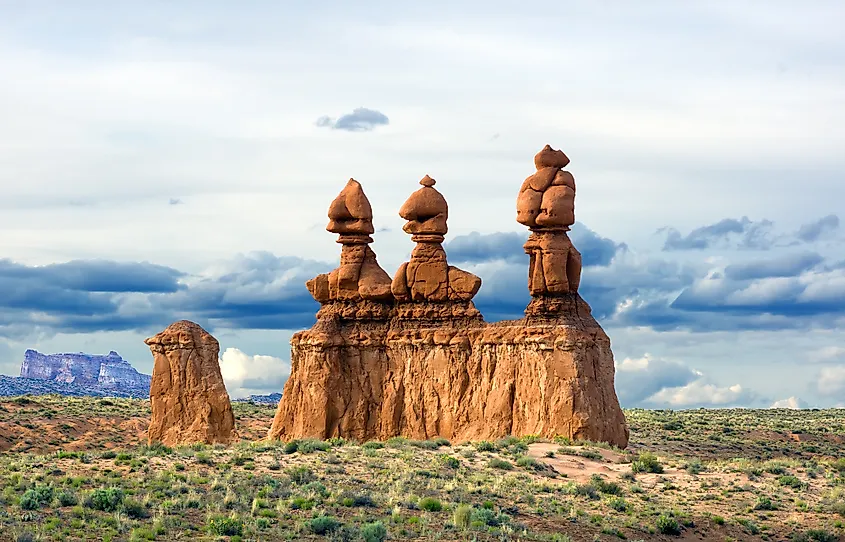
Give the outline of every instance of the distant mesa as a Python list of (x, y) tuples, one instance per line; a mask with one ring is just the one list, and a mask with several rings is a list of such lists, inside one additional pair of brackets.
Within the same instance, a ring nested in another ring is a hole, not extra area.
[(87, 395), (144, 398), (149, 396), (151, 376), (140, 373), (116, 352), (112, 351), (105, 355), (95, 355), (83, 353), (69, 353), (43, 354), (29, 348), (24, 355), (19, 378), (5, 377), (0, 385), (0, 395), (23, 394), (27, 393), (38, 394), (58, 393), (64, 395)]

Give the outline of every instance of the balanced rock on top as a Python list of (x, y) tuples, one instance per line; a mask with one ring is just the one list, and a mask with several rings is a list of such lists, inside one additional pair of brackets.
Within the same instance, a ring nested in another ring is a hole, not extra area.
[(154, 356), (154, 364), (150, 393), (152, 415), (148, 433), (149, 443), (160, 442), (169, 446), (196, 443), (228, 443), (237, 438), (234, 417), (229, 397), (219, 367), (219, 342), (196, 323), (183, 320), (174, 323), (158, 334), (145, 340)]

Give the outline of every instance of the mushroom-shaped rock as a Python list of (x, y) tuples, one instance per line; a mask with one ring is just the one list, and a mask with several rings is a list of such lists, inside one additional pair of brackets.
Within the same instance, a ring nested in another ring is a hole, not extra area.
[(374, 233), (374, 228), (372, 222), (372, 211), (371, 206), (359, 182), (351, 178), (345, 187), (331, 203), (328, 212), (329, 222), (326, 229), (332, 233), (345, 234), (355, 234), (368, 235)]
[(163, 331), (144, 341), (150, 348), (154, 358), (154, 364), (150, 392), (152, 414), (148, 434), (149, 443), (160, 442), (169, 446), (196, 443), (229, 443), (237, 438), (233, 413), (219, 366), (219, 342), (196, 323), (183, 320), (172, 324)]
[(426, 175), (420, 182), (423, 187), (413, 193), (400, 208), (399, 215), (404, 219), (408, 221), (403, 229), (407, 234), (426, 234), (445, 235), (447, 231), (448, 205), (442, 194), (434, 188), (435, 180)]
[(534, 160), (535, 166), (538, 170), (550, 167), (559, 169), (567, 166), (570, 161), (566, 154), (559, 150), (552, 149), (550, 145), (547, 144), (540, 152), (535, 155)]

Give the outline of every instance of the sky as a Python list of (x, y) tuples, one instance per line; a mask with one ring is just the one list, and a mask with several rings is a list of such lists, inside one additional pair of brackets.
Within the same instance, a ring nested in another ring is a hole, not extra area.
[(116, 351), (147, 374), (153, 359), (143, 340), (181, 317), (200, 323), (221, 342), (221, 366), (232, 396), (280, 391), (288, 375), (290, 335), (313, 324), (317, 308), (303, 282), (338, 265), (339, 246), (325, 229), (327, 207), (351, 176), (361, 182), (374, 210), (374, 252), (391, 276), (413, 248), (397, 210), (426, 173), (434, 178), (450, 206), (446, 249), (451, 263), (483, 277), (476, 303), (488, 321), (520, 317), (527, 302), (527, 259), (521, 247), (529, 232), (515, 221), (515, 199), (523, 179), (534, 172), (533, 157), (546, 143), (566, 151), (577, 186), (574, 243), (584, 257), (581, 293), (610, 337), (617, 365), (616, 384), (622, 406), (652, 408), (845, 406), (845, 69), (845, 3), (830, 1), (611, 2), (449, 2), (403, 3), (160, 1), (135, 2), (6, 0), (0, 8), (0, 373), (16, 375), (27, 347), (47, 353)]

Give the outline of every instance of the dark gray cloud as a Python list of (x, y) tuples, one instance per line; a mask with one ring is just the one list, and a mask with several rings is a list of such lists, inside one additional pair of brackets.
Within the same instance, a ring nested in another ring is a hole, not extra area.
[(262, 329), (295, 329), (311, 326), (318, 306), (303, 284), (318, 273), (332, 269), (333, 265), (290, 257), (277, 257), (268, 253), (255, 253), (235, 258), (216, 270), (212, 275), (193, 277), (172, 269), (147, 263), (123, 263), (104, 261), (76, 261), (42, 267), (32, 267), (0, 260), (0, 335), (11, 336), (25, 335), (35, 330), (71, 333), (84, 333), (97, 331), (143, 330), (164, 326), (177, 319), (188, 318), (211, 330), (216, 327)]
[[(500, 260), (506, 262), (525, 263), (529, 259), (522, 248), (528, 236), (527, 232), (498, 232), (483, 234), (478, 232), (457, 236), (444, 245), (450, 261), (457, 262), (480, 263)], [(576, 223), (569, 234), (572, 241), (582, 255), (582, 262), (585, 267), (609, 265), (617, 252), (628, 250), (624, 243), (616, 243), (610, 239), (602, 237), (586, 226)]]
[(336, 119), (326, 116), (321, 117), (316, 121), (316, 125), (320, 127), (327, 127), (333, 129), (353, 132), (370, 131), (380, 125), (388, 125), (389, 121), (388, 117), (379, 111), (361, 107), (355, 109), (350, 113), (345, 114)]
[(668, 227), (658, 230), (658, 233), (666, 233), (666, 239), (663, 247), (663, 251), (694, 250), (701, 250), (723, 246), (734, 239), (740, 248), (757, 249), (765, 250), (771, 248), (774, 242), (770, 235), (770, 231), (773, 224), (770, 220), (752, 221), (747, 216), (739, 219), (727, 218), (714, 224), (703, 226), (695, 229), (685, 236), (676, 229)]
[(830, 214), (815, 221), (801, 226), (796, 234), (797, 239), (806, 242), (813, 242), (838, 229), (840, 224), (840, 220), (838, 216), (834, 214)]

